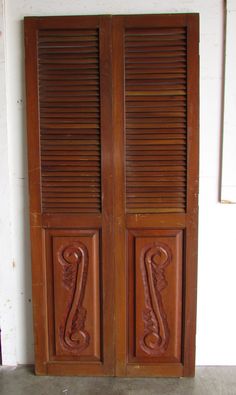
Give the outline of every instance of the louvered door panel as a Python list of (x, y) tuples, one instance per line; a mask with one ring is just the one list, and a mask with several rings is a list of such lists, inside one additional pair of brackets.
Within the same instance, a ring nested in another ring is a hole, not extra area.
[[(110, 45), (111, 19), (102, 17), (70, 17), (42, 18), (26, 18), (26, 49), (28, 117), (29, 164), (31, 209), (32, 257), (34, 303), (36, 330), (36, 372), (53, 374), (100, 375), (112, 374), (114, 365), (113, 346), (113, 323), (110, 318), (113, 314), (114, 305), (109, 303), (112, 299), (113, 282), (112, 259), (112, 186), (109, 181), (112, 174), (112, 167), (106, 165), (112, 161), (112, 151), (110, 127), (111, 123), (111, 100)], [(111, 250), (106, 249), (109, 242)]]
[(126, 198), (127, 212), (184, 212), (186, 207), (186, 126), (187, 116), (186, 105), (187, 83), (187, 40), (185, 27), (175, 28), (168, 28), (136, 29), (127, 29), (125, 36), (125, 104), (126, 134)]
[(198, 148), (198, 23), (196, 15), (159, 15), (137, 16), (115, 17), (113, 21), (113, 54), (114, 100), (115, 194), (116, 198), (115, 213), (116, 276), (117, 346), (118, 352), (117, 371), (118, 375), (145, 376), (170, 376), (192, 375), (194, 371), (194, 356), (195, 294), (196, 264)]
[(40, 111), (42, 195), (43, 212), (56, 213), (66, 212), (71, 213), (92, 213), (100, 212), (101, 206), (100, 124), (99, 36), (98, 29), (78, 29), (70, 30), (55, 29), (51, 30), (40, 30), (38, 36), (39, 101)]

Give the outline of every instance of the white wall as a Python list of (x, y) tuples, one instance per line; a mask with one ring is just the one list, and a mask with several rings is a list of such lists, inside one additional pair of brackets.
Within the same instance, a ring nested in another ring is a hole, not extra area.
[(235, 281), (236, 271), (234, 243), (236, 243), (236, 229), (234, 223), (236, 219), (236, 206), (220, 205), (219, 200), (219, 181), (221, 159), (222, 88), (223, 39), (223, 0), (116, 0), (69, 0), (39, 0), (7, 0), (6, 5), (7, 71), (7, 112), (12, 200), (13, 236), (13, 253), (16, 265), (15, 271), (17, 280), (16, 295), (17, 304), (15, 309), (17, 324), (16, 337), (13, 333), (11, 340), (16, 346), (18, 363), (33, 363), (33, 346), (31, 310), (31, 293), (28, 213), (26, 154), (25, 105), (24, 95), (22, 21), (25, 15), (44, 15), (158, 13), (199, 12), (201, 21), (201, 42), (200, 46), (201, 64), (200, 68), (201, 76), (200, 86), (201, 97), (200, 176), (199, 257), (198, 306), (197, 351), (197, 364), (203, 365), (208, 364), (213, 365), (236, 364), (236, 316), (235, 312), (236, 290)]
[(3, 361), (7, 364), (15, 364), (16, 360), (16, 342), (11, 340), (15, 338), (16, 328), (15, 312), (16, 308), (15, 304), (16, 300), (15, 284), (16, 274), (12, 252), (11, 221), (10, 198), (10, 176), (8, 154), (8, 142), (6, 104), (6, 80), (5, 75), (6, 71), (5, 40), (5, 9), (2, 0), (0, 2), (0, 197), (1, 201), (0, 220), (0, 281), (0, 327), (2, 331), (1, 335), (2, 341), (2, 355)]
[(226, 32), (225, 55), (225, 68), (224, 101), (224, 125), (223, 138), (222, 161), (221, 194), (221, 202), (235, 204), (236, 202), (236, 162), (235, 158), (236, 146), (236, 113), (235, 109), (236, 99), (236, 80), (235, 76), (236, 64), (236, 47), (235, 43), (236, 31), (236, 0), (227, 0), (226, 15)]

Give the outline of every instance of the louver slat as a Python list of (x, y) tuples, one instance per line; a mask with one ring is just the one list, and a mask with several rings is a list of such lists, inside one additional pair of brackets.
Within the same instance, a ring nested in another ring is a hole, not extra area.
[(146, 213), (159, 212), (186, 212), (186, 185), (187, 137), (186, 132), (187, 115), (186, 111), (187, 81), (186, 67), (187, 63), (187, 45), (185, 28), (132, 29), (127, 29), (125, 37), (125, 92), (126, 140), (126, 205), (128, 213), (142, 212)]
[(97, 29), (81, 29), (61, 30), (40, 30), (38, 38), (39, 105), (40, 113), (40, 123), (42, 198), (42, 207), (44, 213), (96, 213), (101, 211), (100, 146), (100, 97), (99, 74), (99, 41)]

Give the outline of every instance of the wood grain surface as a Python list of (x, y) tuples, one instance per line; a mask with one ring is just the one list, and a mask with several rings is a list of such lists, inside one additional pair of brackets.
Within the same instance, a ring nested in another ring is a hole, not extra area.
[(28, 152), (32, 263), (32, 272), (36, 373), (54, 375), (164, 376), (194, 376), (195, 352), (197, 254), (198, 192), (198, 119), (199, 103), (198, 14), (178, 14), (171, 15), (87, 16), (55, 17), (25, 17), (25, 34)]

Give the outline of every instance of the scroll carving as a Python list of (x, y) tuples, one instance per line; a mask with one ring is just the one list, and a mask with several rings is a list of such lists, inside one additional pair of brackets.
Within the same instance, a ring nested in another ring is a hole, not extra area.
[(165, 270), (171, 260), (171, 251), (166, 245), (158, 243), (154, 243), (151, 245), (147, 246), (142, 250), (140, 263), (145, 295), (145, 308), (143, 312), (144, 332), (140, 341), (140, 345), (143, 351), (150, 355), (157, 356), (162, 355), (167, 348), (169, 343), (170, 333), (166, 315), (163, 304), (161, 293), (167, 285), (167, 282), (165, 276)]
[(60, 327), (60, 340), (62, 347), (68, 351), (78, 354), (88, 347), (90, 339), (89, 333), (85, 330), (85, 324), (87, 311), (83, 306), (88, 270), (88, 252), (86, 246), (80, 242), (74, 242), (67, 246), (63, 246), (58, 252), (58, 259), (62, 267), (62, 278), (63, 284), (67, 289), (71, 291), (71, 299), (66, 313), (66, 317), (63, 323)]

